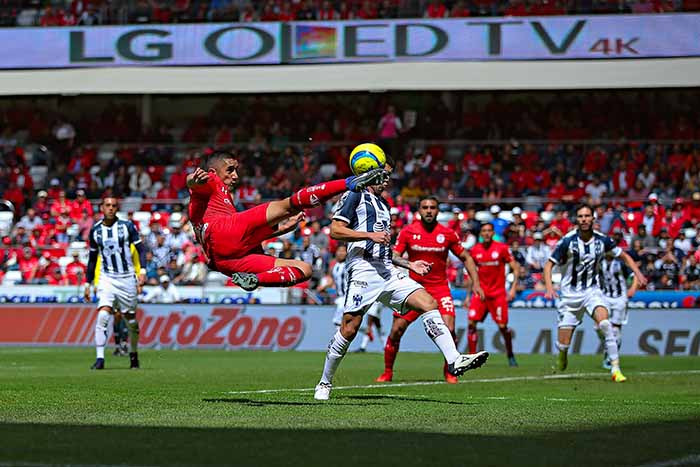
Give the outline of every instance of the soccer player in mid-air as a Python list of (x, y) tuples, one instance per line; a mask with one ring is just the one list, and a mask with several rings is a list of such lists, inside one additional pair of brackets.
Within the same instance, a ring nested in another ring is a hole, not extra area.
[[(431, 266), (428, 274), (420, 275), (411, 270), (410, 277), (421, 285), (437, 302), (439, 312), (452, 337), (456, 341), (454, 304), (448, 283), (446, 271), (448, 254), (451, 252), (463, 261), (473, 281), (473, 293), (483, 296), (482, 291), (474, 262), (470, 254), (463, 248), (455, 231), (437, 223), (439, 201), (433, 196), (426, 196), (420, 200), (418, 210), (420, 221), (411, 224), (400, 231), (394, 249), (394, 254), (400, 257), (406, 252), (410, 261), (423, 260)], [(410, 324), (419, 318), (418, 311), (412, 310), (402, 315), (395, 311), (391, 332), (386, 342), (384, 354), (385, 366), (384, 372), (375, 380), (379, 382), (392, 382), (394, 363), (399, 350), (401, 338)], [(454, 384), (458, 382), (457, 378), (449, 372), (446, 361), (443, 370), (446, 383)]]
[(439, 312), (437, 302), (424, 288), (395, 266), (404, 267), (418, 274), (426, 274), (429, 270), (428, 262), (420, 260), (412, 262), (392, 254), (390, 230), (390, 206), (380, 195), (388, 185), (388, 179), (379, 184), (375, 184), (363, 191), (344, 194), (334, 215), (331, 226), (331, 237), (348, 243), (348, 256), (347, 260), (348, 284), (342, 325), (329, 342), (322, 377), (315, 389), (314, 398), (318, 400), (329, 400), (332, 387), (332, 381), (339, 365), (361, 325), (364, 314), (372, 304), (378, 301), (402, 313), (412, 309), (421, 314), (425, 332), (441, 351), (448, 363), (448, 371), (456, 377), (469, 370), (480, 367), (488, 357), (488, 352), (481, 352), (474, 355), (460, 355), (456, 348), (454, 340)]
[[(477, 323), (484, 320), (488, 311), (496, 323), (504, 340), (509, 366), (517, 366), (512, 347), (512, 333), (508, 325), (508, 303), (514, 299), (518, 282), (519, 272), (519, 264), (514, 258), (508, 246), (504, 243), (494, 241), (494, 227), (492, 223), (486, 222), (481, 225), (480, 232), (481, 241), (471, 248), (470, 253), (476, 263), (481, 286), (484, 292), (483, 297), (474, 293), (469, 303), (468, 314), (468, 327), (467, 338), (470, 353), (476, 352), (478, 341)], [(513, 280), (510, 289), (506, 292), (505, 281), (506, 277), (505, 270), (505, 264), (508, 264), (513, 274)]]
[(190, 193), (189, 215), (197, 240), (203, 247), (211, 268), (231, 277), (233, 282), (245, 290), (253, 290), (259, 286), (289, 286), (308, 280), (312, 273), (311, 265), (302, 261), (278, 258), (262, 253), (261, 242), (293, 230), (302, 218), (304, 209), (312, 208), (347, 190), (360, 191), (371, 184), (381, 183), (388, 175), (381, 167), (357, 176), (325, 182), (318, 185), (304, 188), (285, 199), (264, 203), (238, 213), (234, 207), (231, 194), (239, 179), (239, 162), (234, 154), (226, 151), (215, 151), (206, 158), (204, 165), (187, 176), (187, 183)]
[(631, 257), (619, 248), (612, 239), (594, 230), (593, 225), (594, 220), (592, 207), (586, 203), (576, 208), (576, 228), (563, 237), (557, 244), (543, 271), (546, 290), (545, 298), (554, 299), (558, 297), (552, 282), (552, 272), (554, 265), (559, 266), (562, 276), (560, 288), (561, 297), (557, 305), (558, 311), (558, 350), (557, 366), (560, 371), (566, 370), (568, 363), (568, 350), (574, 330), (580, 324), (584, 311), (592, 317), (605, 338), (605, 347), (611, 366), (611, 377), (614, 382), (623, 382), (627, 380), (620, 368), (618, 346), (613, 327), (609, 319), (609, 307), (601, 289), (601, 265), (607, 252), (620, 259), (632, 270), (640, 286), (646, 285), (647, 281)]
[[(114, 197), (103, 198), (101, 209), (104, 217), (93, 226), (89, 233), (89, 258), (86, 276), (85, 301), (89, 302), (92, 296), (91, 285), (96, 283), (98, 303), (98, 313), (95, 330), (95, 341), (97, 357), (91, 369), (104, 370), (104, 350), (108, 335), (108, 325), (111, 317), (117, 309), (122, 313), (129, 331), (130, 359), (130, 368), (139, 368), (138, 352), (139, 324), (136, 318), (137, 297), (146, 278), (145, 269), (139, 266), (144, 263), (145, 248), (132, 221), (117, 219), (118, 202)], [(138, 252), (138, 258), (132, 258), (132, 244)]]
[[(611, 322), (619, 353), (622, 341), (622, 326), (627, 324), (628, 320), (628, 311), (627, 307), (628, 301), (635, 293), (638, 288), (638, 280), (631, 270), (618, 258), (613, 257), (612, 252), (607, 252), (601, 266), (602, 270), (602, 285), (604, 296), (609, 308)], [(603, 367), (607, 369), (611, 369), (611, 362), (609, 357), (606, 352), (603, 362)], [(599, 336), (604, 344), (605, 342), (605, 336), (602, 331), (598, 329)], [(627, 279), (632, 276), (632, 283), (630, 287), (627, 286)]]

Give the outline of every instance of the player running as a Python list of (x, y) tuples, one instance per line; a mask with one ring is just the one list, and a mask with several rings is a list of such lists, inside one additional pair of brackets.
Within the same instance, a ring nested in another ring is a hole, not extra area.
[[(423, 260), (431, 266), (429, 272), (423, 276), (410, 270), (410, 277), (424, 287), (437, 302), (439, 313), (456, 344), (454, 305), (446, 274), (447, 260), (450, 251), (463, 261), (473, 281), (473, 293), (483, 296), (474, 261), (471, 256), (462, 246), (456, 233), (437, 222), (438, 200), (433, 195), (420, 199), (418, 211), (421, 222), (415, 222), (400, 231), (394, 249), (394, 254), (400, 257), (407, 252), (409, 261)], [(384, 349), (385, 370), (375, 381), (379, 382), (392, 382), (394, 365), (399, 349), (400, 341), (408, 326), (419, 318), (418, 311), (411, 310), (404, 314), (394, 313), (392, 328)], [(443, 370), (445, 381), (453, 384), (457, 383), (457, 378), (448, 371), (448, 365), (446, 361)]]
[(287, 198), (262, 204), (238, 213), (233, 204), (231, 193), (239, 181), (239, 162), (234, 154), (224, 151), (215, 151), (208, 156), (203, 168), (199, 168), (187, 176), (187, 185), (191, 195), (188, 212), (197, 240), (203, 247), (211, 268), (231, 277), (233, 282), (248, 292), (260, 286), (289, 286), (308, 280), (312, 273), (311, 266), (303, 261), (278, 258), (263, 254), (261, 247), (262, 242), (293, 230), (303, 217), (303, 209), (312, 208), (340, 193), (349, 190), (357, 192), (372, 184), (380, 183), (388, 174), (380, 168), (342, 180), (335, 180), (302, 189)]
[[(139, 368), (138, 352), (139, 324), (136, 318), (137, 297), (145, 280), (145, 268), (141, 268), (140, 264), (144, 264), (145, 248), (132, 221), (118, 219), (116, 215), (118, 205), (116, 198), (108, 197), (103, 199), (101, 209), (104, 217), (93, 226), (89, 234), (89, 259), (86, 273), (87, 285), (84, 292), (86, 303), (92, 299), (91, 284), (96, 283), (98, 303), (98, 313), (95, 330), (95, 341), (97, 357), (91, 369), (104, 370), (104, 350), (108, 335), (107, 331), (110, 318), (118, 309), (123, 316), (129, 331), (130, 359), (130, 368)], [(134, 258), (132, 244), (138, 252), (138, 257)], [(138, 281), (136, 276), (138, 270)]]
[(456, 348), (454, 341), (439, 312), (437, 302), (423, 287), (393, 265), (404, 267), (420, 275), (429, 272), (429, 264), (422, 260), (412, 261), (392, 255), (390, 229), (390, 206), (380, 195), (388, 185), (388, 179), (379, 184), (372, 185), (367, 190), (344, 194), (331, 223), (331, 237), (337, 240), (348, 242), (348, 256), (347, 260), (348, 284), (342, 325), (329, 342), (322, 376), (315, 390), (314, 398), (318, 400), (329, 400), (334, 374), (361, 326), (363, 315), (372, 304), (378, 301), (400, 312), (413, 309), (422, 315), (425, 332), (438, 347), (447, 360), (449, 373), (458, 376), (469, 370), (480, 367), (488, 357), (488, 352), (481, 352), (474, 355), (460, 355)]
[[(494, 241), (494, 226), (489, 221), (481, 225), (480, 232), (482, 241), (473, 246), (470, 252), (477, 266), (480, 283), (484, 293), (483, 297), (477, 294), (473, 294), (469, 304), (468, 315), (468, 344), (470, 353), (476, 351), (478, 342), (477, 323), (483, 322), (488, 312), (496, 323), (504, 340), (509, 366), (513, 367), (517, 366), (512, 347), (512, 333), (508, 325), (508, 303), (514, 299), (518, 282), (519, 272), (519, 264), (514, 258), (508, 246), (504, 243)], [(506, 276), (505, 269), (507, 263), (513, 274), (513, 282), (510, 288), (506, 293), (505, 280)]]
[(558, 296), (553, 287), (552, 278), (552, 270), (555, 265), (559, 266), (562, 276), (560, 288), (561, 298), (558, 302), (558, 350), (557, 366), (560, 371), (566, 370), (568, 363), (567, 353), (574, 330), (580, 324), (584, 311), (594, 319), (600, 331), (604, 334), (606, 351), (611, 363), (611, 374), (613, 382), (623, 382), (627, 379), (620, 370), (618, 347), (613, 328), (609, 319), (609, 307), (601, 290), (600, 267), (606, 253), (611, 252), (612, 256), (621, 259), (634, 273), (640, 286), (646, 285), (647, 281), (632, 259), (609, 238), (593, 230), (593, 208), (587, 204), (582, 204), (576, 210), (576, 220), (577, 228), (566, 235), (558, 242), (543, 271), (546, 290), (545, 298), (554, 299)]
[[(614, 257), (611, 252), (606, 253), (602, 266), (602, 281), (604, 297), (607, 303), (610, 314), (610, 321), (619, 352), (621, 348), (622, 338), (621, 336), (622, 326), (627, 324), (628, 320), (628, 311), (627, 306), (629, 298), (633, 296), (637, 290), (639, 282), (633, 272), (619, 259)], [(603, 363), (603, 368), (607, 369), (611, 369), (611, 361), (606, 351)], [(605, 343), (605, 336), (600, 329), (597, 330), (603, 344)], [(627, 279), (632, 275), (632, 283), (628, 290), (627, 283)]]

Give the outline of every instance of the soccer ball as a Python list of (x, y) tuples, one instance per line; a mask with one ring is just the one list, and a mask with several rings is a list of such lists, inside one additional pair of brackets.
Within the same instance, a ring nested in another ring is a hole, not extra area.
[(358, 175), (377, 168), (384, 167), (386, 160), (386, 156), (383, 150), (378, 145), (371, 143), (364, 143), (355, 147), (352, 151), (349, 158), (349, 165), (354, 175)]

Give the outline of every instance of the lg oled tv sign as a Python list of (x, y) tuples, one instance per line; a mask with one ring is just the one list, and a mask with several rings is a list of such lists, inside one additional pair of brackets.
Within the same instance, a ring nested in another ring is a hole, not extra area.
[(700, 56), (700, 14), (675, 14), (671, 15), (634, 15), (456, 19), (442, 20), (422, 20), (418, 19), (375, 21), (209, 24), (203, 25), (168, 25), (0, 29), (0, 38), (4, 47), (0, 51), (0, 68), (44, 68), (160, 65), (167, 66), (367, 62), (438, 60), (447, 61), (644, 58)]

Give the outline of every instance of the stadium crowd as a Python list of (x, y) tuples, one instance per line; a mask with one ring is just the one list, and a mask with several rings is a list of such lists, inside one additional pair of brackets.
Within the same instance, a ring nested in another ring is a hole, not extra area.
[(49, 0), (0, 0), (0, 26), (58, 26), (118, 24), (284, 21), (335, 20), (363, 20), (424, 17), (429, 18), (454, 18), (474, 16), (543, 16), (553, 15), (631, 13), (637, 14), (700, 10), (700, 2), (695, 0), (438, 0), (243, 0)]
[[(215, 104), (207, 117), (142, 127), (137, 112), (127, 107), (108, 106), (80, 120), (27, 103), (0, 107), (1, 132), (0, 197), (15, 208), (6, 225), (0, 223), (2, 274), (19, 269), (22, 283), (74, 284), (82, 280), (81, 257), (73, 251), (82, 248), (89, 229), (99, 217), (98, 201), (109, 194), (121, 198), (123, 213), (136, 223), (149, 248), (146, 267), (150, 284), (167, 274), (175, 285), (202, 284), (208, 276), (203, 256), (193, 241), (184, 211), (185, 175), (197, 166), (205, 145), (235, 148), (243, 164), (243, 178), (235, 193), (237, 206), (243, 210), (267, 199), (286, 196), (297, 187), (348, 175), (347, 156), (351, 141), (378, 140), (396, 159), (392, 188), (385, 194), (393, 210), (393, 233), (414, 219), (415, 202), (424, 194), (436, 194), (441, 200), (442, 218), (469, 246), (476, 241), (480, 223), (493, 218), (498, 238), (509, 243), (524, 266), (521, 282), (526, 288), (541, 288), (541, 269), (551, 247), (571, 228), (570, 210), (578, 201), (590, 201), (596, 208), (600, 230), (611, 235), (636, 259), (651, 280), (648, 289), (700, 288), (700, 235), (700, 149), (694, 141), (700, 128), (696, 103), (682, 94), (591, 94), (585, 99), (572, 95), (560, 96), (556, 104), (491, 96), (478, 105), (468, 102), (453, 108), (437, 94), (422, 94), (423, 109), (400, 112), (388, 101), (369, 103), (361, 96), (315, 96), (316, 106), (303, 97), (242, 97), (234, 104), (226, 97)], [(269, 252), (286, 258), (301, 258), (315, 266), (311, 288), (323, 293), (336, 244), (328, 236), (329, 205), (307, 213), (309, 223), (294, 234), (269, 244)], [(334, 113), (348, 98), (354, 98), (354, 112)], [(257, 115), (254, 124), (235, 116), (233, 110)], [(454, 284), (463, 285), (462, 272), (456, 266), (450, 275)], [(290, 107), (301, 109), (299, 122), (289, 121)], [(312, 141), (294, 143), (292, 134), (309, 134)], [(621, 139), (623, 133), (634, 139), (648, 134), (653, 139), (642, 142)], [(519, 142), (534, 135), (545, 141)], [(489, 142), (470, 142), (478, 137), (491, 137)], [(600, 143), (590, 138), (615, 137)], [(665, 105), (663, 117), (653, 111)], [(124, 143), (96, 143), (113, 139)]]

